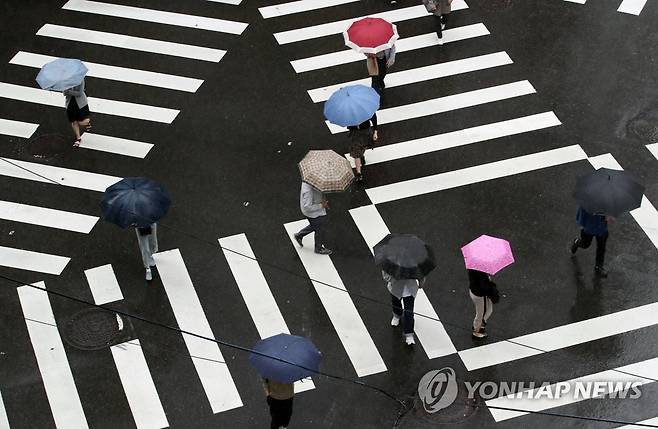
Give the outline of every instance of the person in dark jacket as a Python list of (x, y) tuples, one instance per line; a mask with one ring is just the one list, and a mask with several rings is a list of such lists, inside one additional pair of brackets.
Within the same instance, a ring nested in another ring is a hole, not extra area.
[(595, 273), (601, 277), (607, 277), (607, 272), (604, 267), (604, 262), (607, 239), (609, 235), (608, 230), (608, 217), (602, 214), (591, 214), (580, 206), (576, 215), (576, 222), (581, 226), (580, 237), (575, 239), (571, 245), (570, 251), (573, 256), (579, 248), (587, 249), (590, 246), (594, 237), (596, 238)]
[(290, 383), (283, 383), (268, 379), (263, 378), (263, 385), (267, 398), (267, 402), (270, 410), (271, 420), (271, 429), (275, 429), (286, 428), (290, 422), (293, 410), (294, 385)]
[(365, 165), (365, 150), (373, 147), (374, 142), (378, 141), (377, 120), (376, 112), (371, 118), (362, 123), (357, 126), (348, 126), (350, 142), (350, 147), (349, 152), (351, 157), (355, 159), (356, 175), (356, 180), (360, 182), (363, 180), (362, 169), (363, 165)]
[(495, 284), (487, 273), (471, 269), (467, 269), (469, 280), (469, 294), (474, 304), (476, 312), (472, 328), (472, 335), (476, 338), (484, 338), (488, 335), (485, 330), (485, 326), (493, 311), (493, 304), (498, 301), (498, 292)]

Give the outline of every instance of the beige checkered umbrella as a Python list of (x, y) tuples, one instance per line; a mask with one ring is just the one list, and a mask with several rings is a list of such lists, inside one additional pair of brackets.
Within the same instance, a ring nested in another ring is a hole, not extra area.
[(340, 192), (345, 191), (354, 179), (354, 175), (350, 164), (347, 159), (332, 150), (310, 150), (298, 165), (303, 180), (322, 192)]

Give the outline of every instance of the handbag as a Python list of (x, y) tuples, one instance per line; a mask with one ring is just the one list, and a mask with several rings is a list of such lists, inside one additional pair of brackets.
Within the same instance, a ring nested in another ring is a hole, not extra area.
[(497, 304), (500, 300), (500, 295), (496, 285), (494, 282), (490, 282), (490, 290), (487, 296), (493, 302), (491, 303)]

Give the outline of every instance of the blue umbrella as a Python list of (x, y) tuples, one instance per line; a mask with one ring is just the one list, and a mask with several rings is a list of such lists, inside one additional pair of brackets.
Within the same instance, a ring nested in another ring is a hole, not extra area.
[[(257, 353), (250, 354), (250, 362), (254, 365), (261, 376), (265, 378), (284, 383), (292, 383), (307, 377), (318, 371), (321, 358), (321, 353), (309, 339), (282, 333), (259, 341), (253, 348)], [(266, 356), (274, 357), (292, 363), (290, 364)]]
[(170, 198), (163, 186), (149, 179), (141, 177), (129, 177), (120, 181), (106, 189), (101, 204), (101, 208), (105, 220), (123, 228), (130, 227), (147, 227), (165, 216), (170, 205)]
[(352, 85), (340, 89), (332, 94), (325, 104), (324, 111), (324, 115), (331, 123), (342, 126), (356, 126), (371, 118), (379, 108), (380, 96), (373, 88), (362, 85)]
[(63, 91), (79, 85), (83, 80), (88, 70), (86, 66), (81, 61), (77, 59), (59, 58), (44, 65), (38, 74), (36, 80), (42, 89), (58, 91)]

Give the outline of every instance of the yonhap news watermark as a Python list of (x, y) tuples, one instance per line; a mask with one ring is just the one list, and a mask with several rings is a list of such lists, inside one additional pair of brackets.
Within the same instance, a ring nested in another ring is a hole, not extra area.
[(503, 397), (513, 400), (563, 400), (576, 401), (601, 398), (612, 399), (635, 399), (640, 398), (642, 394), (640, 387), (644, 382), (636, 380), (573, 380), (553, 383), (549, 382), (490, 381), (458, 382), (454, 370), (449, 367), (427, 372), (421, 379), (418, 386), (418, 394), (426, 413), (435, 413), (451, 405), (457, 398), (460, 388), (464, 388), (468, 399), (480, 398), (486, 400)]

